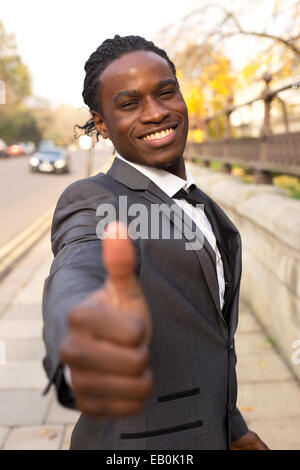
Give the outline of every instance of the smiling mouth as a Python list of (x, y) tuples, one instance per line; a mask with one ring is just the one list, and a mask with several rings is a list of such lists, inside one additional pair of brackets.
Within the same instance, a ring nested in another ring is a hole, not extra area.
[(174, 126), (154, 133), (150, 133), (142, 137), (141, 140), (148, 142), (157, 141), (161, 141), (166, 139), (173, 134), (174, 134), (176, 127)]

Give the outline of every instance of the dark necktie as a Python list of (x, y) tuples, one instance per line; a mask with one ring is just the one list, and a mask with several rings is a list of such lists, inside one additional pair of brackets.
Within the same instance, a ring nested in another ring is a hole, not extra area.
[[(189, 203), (195, 206), (200, 203), (198, 197), (197, 200), (193, 197), (193, 192), (197, 187), (194, 183), (188, 188), (188, 192), (182, 188), (171, 198), (176, 199), (185, 199)], [(216, 270), (216, 253), (208, 242), (204, 242), (204, 247), (206, 249)], [(221, 255), (223, 263), (224, 271), (224, 275), (226, 267), (226, 278), (229, 279), (229, 273), (227, 267), (224, 263), (225, 261), (227, 264), (227, 260), (225, 260), (225, 254), (222, 249), (222, 253)], [(225, 285), (224, 306), (228, 298), (229, 290), (229, 285), (227, 281), (225, 281)], [(211, 219), (211, 227), (213, 227)], [(219, 251), (221, 248), (219, 245)], [(209, 214), (206, 215), (209, 216)], [(207, 218), (210, 219), (210, 217)]]
[[(194, 206), (194, 208), (198, 202), (199, 205), (199, 201), (196, 201), (190, 194), (190, 192), (192, 192), (197, 188), (195, 184), (192, 184), (188, 189), (190, 190), (188, 191), (184, 190), (183, 188), (178, 191), (172, 198), (175, 199), (183, 199)], [(209, 243), (205, 237), (204, 238), (204, 247), (207, 251), (216, 270), (216, 254), (214, 250)]]
[(174, 199), (184, 199), (188, 202), (192, 204), (194, 206), (196, 205), (196, 201), (189, 196), (189, 192), (192, 191), (196, 188), (196, 185), (192, 184), (189, 188), (189, 191), (184, 190), (183, 188), (179, 190), (176, 194), (171, 197)]

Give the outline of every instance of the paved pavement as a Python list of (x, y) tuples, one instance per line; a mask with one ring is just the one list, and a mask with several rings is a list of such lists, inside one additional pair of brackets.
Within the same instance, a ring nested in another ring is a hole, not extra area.
[[(65, 409), (58, 405), (53, 391), (46, 396), (42, 396), (42, 392), (47, 382), (41, 363), (44, 353), (44, 347), (41, 337), (42, 325), (41, 304), (43, 281), (48, 274), (52, 258), (48, 233), (0, 284), (0, 338), (6, 345), (6, 364), (0, 365), (0, 449), (68, 449), (71, 432), (79, 413)], [(242, 305), (236, 342), (238, 355), (239, 405), (250, 427), (260, 434), (267, 444), (273, 449), (300, 449), (300, 388), (283, 361), (268, 341), (253, 315)]]
[(50, 237), (48, 233), (0, 284), (0, 338), (6, 346), (6, 364), (0, 365), (0, 449), (67, 449), (71, 430), (78, 417), (78, 413), (64, 408), (58, 405), (53, 390), (47, 396), (41, 396), (47, 382), (41, 363), (45, 351), (41, 335), (42, 331), (41, 301), (42, 295), (43, 281), (48, 274), (52, 257), (50, 251)]

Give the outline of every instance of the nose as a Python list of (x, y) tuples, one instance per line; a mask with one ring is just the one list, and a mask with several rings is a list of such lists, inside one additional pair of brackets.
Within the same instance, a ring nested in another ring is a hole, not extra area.
[(144, 124), (145, 123), (151, 122), (158, 123), (162, 121), (169, 115), (169, 111), (164, 104), (165, 103), (160, 102), (153, 97), (148, 97), (145, 101), (143, 107), (141, 116), (141, 120)]

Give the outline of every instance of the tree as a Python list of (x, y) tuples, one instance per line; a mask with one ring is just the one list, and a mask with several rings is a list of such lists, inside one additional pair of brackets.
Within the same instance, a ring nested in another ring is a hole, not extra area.
[(19, 55), (17, 49), (14, 36), (6, 32), (1, 21), (0, 23), (0, 78), (5, 84), (5, 104), (0, 104), (0, 137), (4, 139), (8, 144), (20, 141), (34, 141), (36, 144), (41, 138), (41, 134), (37, 126), (36, 120), (31, 110), (30, 111), (23, 100), (31, 94), (31, 79), (29, 71)]
[[(203, 133), (199, 132), (199, 128), (204, 130), (203, 123), (203, 119), (209, 115), (215, 114), (227, 107), (235, 92), (239, 86), (238, 78), (232, 72), (232, 68), (229, 59), (218, 51), (212, 51), (210, 55), (206, 56), (200, 67), (198, 62), (197, 73), (192, 74), (191, 78), (187, 73), (183, 73), (181, 68), (177, 74), (181, 89), (188, 107), (190, 119), (190, 127), (194, 130), (192, 134), (196, 141), (203, 137)], [(212, 135), (219, 135), (223, 133), (224, 129), (224, 119), (220, 118), (216, 122), (215, 128), (211, 130)], [(184, 62), (180, 63), (184, 66)]]
[[(209, 3), (187, 15), (186, 19), (192, 16), (201, 16), (206, 11), (210, 9), (218, 10), (221, 14), (213, 29), (204, 34), (203, 40), (208, 40), (214, 38), (217, 42), (237, 35), (250, 36), (271, 40), (272, 42), (281, 44), (287, 49), (292, 51), (295, 55), (300, 56), (300, 24), (299, 20), (300, 6), (300, 1), (283, 1), (273, 0), (272, 11), (272, 19), (273, 21), (281, 15), (287, 8), (291, 7), (290, 16), (290, 21), (286, 21), (286, 26), (282, 32), (282, 34), (278, 34), (268, 31), (268, 26), (263, 30), (257, 30), (247, 27), (245, 20), (239, 18), (239, 13), (229, 9), (221, 4), (213, 3)], [(256, 4), (262, 4), (262, 0), (256, 1)], [(252, 1), (251, 8), (256, 6)]]
[(25, 108), (20, 107), (17, 112), (15, 109), (6, 110), (3, 114), (0, 114), (0, 136), (9, 144), (17, 142), (21, 142), (32, 141), (37, 143), (41, 140), (42, 136), (38, 128), (35, 117), (31, 111)]
[(295, 56), (300, 57), (300, 0), (254, 0), (250, 3), (243, 0), (237, 0), (231, 4), (230, 10), (227, 6), (228, 2), (223, 0), (213, 2), (207, 1), (201, 2), (202, 6), (190, 12), (177, 24), (169, 25), (162, 30), (159, 35), (161, 39), (165, 36), (167, 40), (171, 39), (171, 49), (176, 50), (181, 49), (188, 42), (200, 46), (209, 44), (215, 47), (226, 46), (225, 41), (237, 36), (250, 37), (267, 40), (267, 46), (280, 44), (287, 50), (291, 51)]
[[(180, 70), (182, 90), (192, 112), (192, 124), (201, 126), (201, 119), (214, 114), (235, 102), (245, 102), (257, 96), (262, 90), (263, 85), (260, 80), (266, 71), (270, 72), (277, 81), (295, 76), (300, 73), (300, 0), (254, 0), (250, 3), (242, 0), (234, 0), (229, 4), (223, 0), (217, 0), (213, 2), (203, 1), (200, 6), (185, 16), (179, 24), (169, 25), (158, 35), (157, 41), (166, 48)], [(219, 124), (213, 133), (221, 133), (224, 123), (219, 119)], [(195, 115), (197, 123), (193, 124)]]
[(6, 86), (6, 104), (9, 106), (19, 105), (24, 99), (31, 94), (31, 79), (29, 71), (26, 65), (22, 61), (22, 60), (18, 54), (13, 34), (7, 34), (1, 21), (0, 23), (0, 79), (3, 80)]

